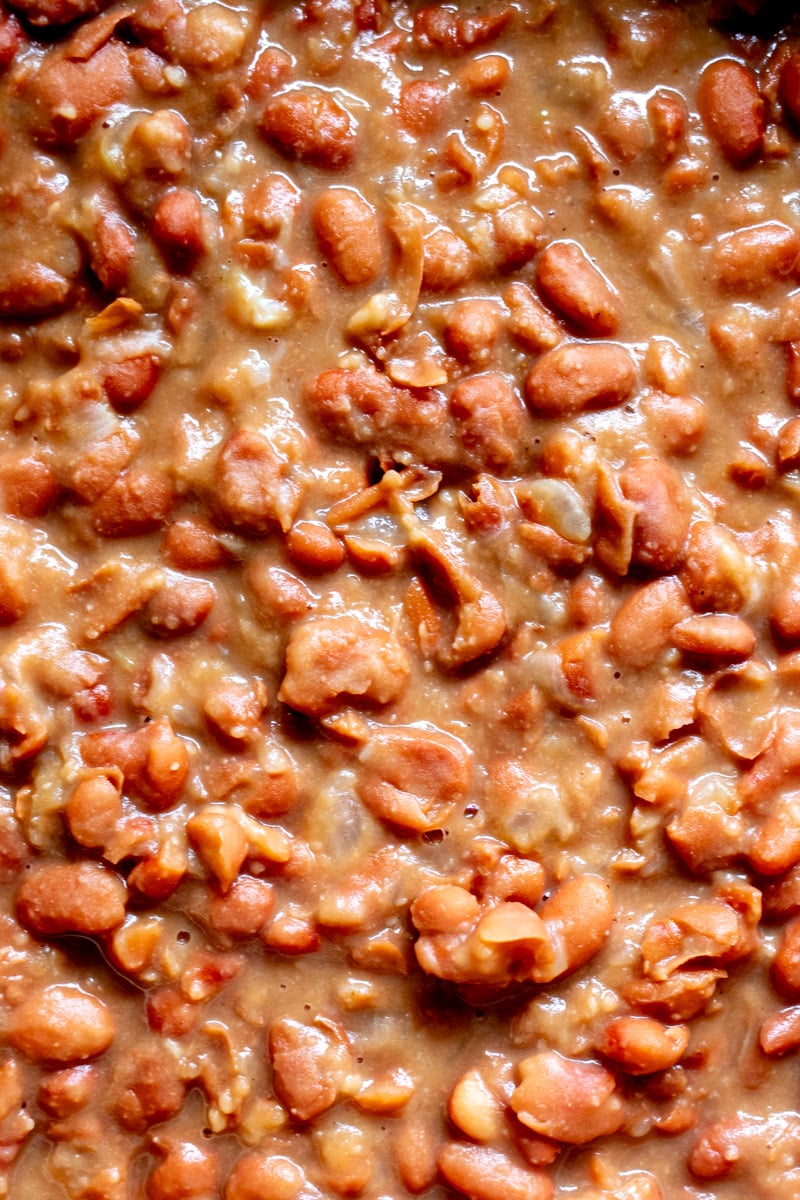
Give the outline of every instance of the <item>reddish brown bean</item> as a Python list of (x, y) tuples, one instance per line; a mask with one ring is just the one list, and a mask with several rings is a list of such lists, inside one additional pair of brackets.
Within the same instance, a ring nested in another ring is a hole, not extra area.
[(610, 1021), (597, 1044), (599, 1052), (616, 1063), (628, 1074), (639, 1075), (665, 1070), (675, 1065), (682, 1057), (688, 1047), (689, 1031), (685, 1025), (666, 1026), (650, 1017), (624, 1016)]
[(312, 618), (292, 631), (286, 651), (286, 670), (278, 696), (283, 702), (312, 716), (320, 716), (332, 710), (343, 700), (370, 705), (383, 705), (396, 698), (403, 691), (409, 672), (409, 662), (405, 651), (395, 637), (387, 631), (365, 625), (354, 616)]
[(471, 756), (462, 742), (444, 732), (386, 727), (371, 737), (360, 753), (361, 768), (357, 788), (360, 798), (374, 815), (401, 829), (421, 832), (442, 826), (456, 807), (465, 800), (471, 779)]
[(413, 35), (415, 44), (421, 52), (435, 52), (456, 57), (467, 50), (486, 43), (499, 36), (511, 19), (513, 11), (510, 6), (504, 5), (486, 13), (472, 13), (461, 16), (455, 11), (435, 5), (428, 5), (418, 10), (414, 18)]
[(92, 848), (103, 846), (112, 836), (122, 813), (122, 807), (119, 782), (109, 773), (98, 772), (79, 781), (70, 795), (65, 806), (64, 815), (71, 835), (81, 845)]
[(742, 166), (759, 154), (763, 145), (765, 121), (764, 103), (759, 94), (757, 83), (752, 72), (733, 59), (723, 58), (711, 63), (703, 70), (698, 91), (698, 105), (707, 129), (725, 156), (736, 166)]
[(800, 918), (794, 917), (783, 929), (772, 967), (772, 979), (776, 989), (790, 1000), (800, 999)]
[(332, 187), (323, 192), (313, 209), (313, 225), (321, 250), (343, 281), (350, 286), (363, 286), (372, 282), (381, 271), (384, 255), (382, 227), (376, 209), (360, 193), (350, 188)]
[(786, 578), (782, 579), (772, 597), (769, 609), (770, 624), (774, 634), (779, 638), (787, 642), (795, 642), (800, 640), (800, 574), (792, 573)]
[(273, 1071), (275, 1092), (295, 1118), (305, 1121), (310, 1120), (324, 1112), (334, 1104), (339, 1097), (353, 1066), (346, 1037), (339, 1027), (328, 1021), (320, 1021), (317, 1026), (305, 1025), (288, 1018), (281, 1018), (272, 1022), (269, 1032), (269, 1053)]
[(625, 498), (636, 506), (633, 528), (632, 561), (637, 564), (664, 571), (673, 569), (682, 555), (689, 529), (690, 513), (689, 497), (682, 479), (671, 467), (654, 457), (648, 456), (635, 459), (624, 468), (619, 477), (620, 488)]
[(123, 882), (115, 872), (92, 862), (58, 863), (40, 868), (25, 878), (17, 894), (17, 916), (25, 927), (40, 935), (75, 933), (98, 935), (107, 933), (121, 925), (125, 917), (126, 888)]
[(243, 1155), (236, 1161), (226, 1182), (223, 1200), (295, 1200), (302, 1188), (305, 1180), (302, 1170), (288, 1158), (282, 1155), (270, 1154), (257, 1150)]
[(269, 882), (250, 876), (243, 875), (235, 879), (227, 893), (213, 896), (209, 906), (208, 922), (212, 929), (227, 936), (237, 938), (253, 937), (265, 926), (274, 909), (274, 894), (272, 886)]
[(755, 648), (756, 640), (754, 631), (745, 621), (736, 616), (719, 614), (708, 614), (687, 618), (677, 623), (671, 630), (671, 642), (686, 654), (715, 662), (726, 661), (732, 662), (744, 660), (750, 656)]
[(358, 143), (358, 126), (352, 115), (329, 94), (314, 89), (303, 89), (278, 95), (268, 101), (259, 123), (259, 132), (287, 158), (293, 159), (326, 169), (337, 169), (349, 165), (355, 156)]
[(160, 1124), (174, 1116), (181, 1109), (186, 1093), (186, 1084), (177, 1078), (174, 1067), (165, 1055), (160, 1041), (154, 1039), (149, 1043), (128, 1048), (115, 1061), (109, 1088), (109, 1110), (123, 1128), (140, 1134), (153, 1125)]
[(427, 290), (435, 292), (447, 292), (456, 289), (467, 281), (472, 271), (472, 254), (466, 242), (459, 236), (448, 229), (441, 228), (432, 232), (425, 238), (424, 247), (422, 287)]
[(428, 80), (414, 80), (403, 85), (397, 103), (397, 112), (400, 122), (409, 132), (419, 136), (424, 133), (434, 131), (440, 123), (443, 116), (447, 98), (447, 89), (440, 83)]
[(553, 1184), (544, 1172), (517, 1164), (508, 1158), (503, 1152), (490, 1147), (458, 1142), (447, 1142), (440, 1150), (437, 1161), (439, 1171), (448, 1184), (470, 1200), (552, 1200)]
[(202, 204), (196, 193), (186, 188), (174, 188), (165, 193), (158, 205), (152, 219), (152, 234), (171, 266), (180, 272), (190, 272), (207, 249)]
[(103, 384), (110, 403), (119, 412), (127, 413), (139, 407), (153, 392), (160, 376), (160, 360), (156, 354), (144, 354), (110, 363), (106, 366), (103, 379)]
[(92, 515), (94, 528), (101, 537), (112, 538), (136, 536), (153, 531), (163, 524), (173, 508), (176, 497), (174, 486), (169, 477), (163, 473), (142, 468), (132, 468), (118, 477), (92, 505)]
[(287, 555), (297, 567), (311, 574), (324, 574), (337, 569), (344, 561), (345, 551), (341, 541), (328, 526), (320, 522), (308, 521), (297, 521), (287, 533), (285, 544)]
[(98, 10), (101, 6), (100, 0), (14, 0), (12, 7), (16, 10), (31, 24), (37, 27), (45, 28), (61, 26), (87, 17)]
[(540, 295), (555, 311), (583, 332), (593, 336), (606, 336), (616, 334), (621, 320), (621, 306), (619, 296), (605, 276), (595, 265), (577, 242), (560, 241), (552, 243), (542, 251), (537, 262), (536, 281)]
[(276, 525), (285, 530), (289, 528), (300, 500), (300, 489), (291, 476), (290, 464), (265, 435), (255, 430), (241, 428), (232, 434), (223, 445), (216, 465), (214, 499), (221, 518), (227, 524), (253, 534), (263, 534)]
[(158, 810), (170, 807), (180, 797), (187, 779), (189, 767), (189, 754), (185, 743), (173, 730), (168, 718), (159, 718), (131, 731), (113, 728), (86, 735), (81, 744), (81, 755), (88, 766), (117, 768), (123, 773), (126, 788)]
[(630, 593), (622, 603), (612, 619), (609, 632), (608, 649), (611, 656), (620, 664), (635, 669), (640, 669), (649, 665), (669, 643), (670, 632), (677, 622), (690, 614), (685, 592), (677, 580), (671, 577), (653, 581)]
[(41, 1108), (51, 1117), (62, 1119), (78, 1111), (86, 1105), (92, 1097), (97, 1083), (97, 1070), (92, 1066), (86, 1064), (62, 1069), (45, 1076), (41, 1082), (37, 1096), (37, 1100)]
[(760, 224), (747, 226), (717, 238), (711, 249), (711, 266), (720, 287), (732, 291), (751, 292), (761, 290), (778, 280), (795, 272), (800, 254), (800, 236), (794, 229), (780, 221), (766, 221)]
[(126, 50), (119, 41), (110, 41), (85, 61), (76, 61), (56, 53), (42, 58), (40, 68), (29, 77), (26, 90), (31, 103), (31, 122), (34, 133), (45, 146), (62, 149), (69, 148), (82, 138), (111, 106), (126, 99), (132, 87), (132, 79)]
[(199, 628), (213, 609), (216, 597), (215, 587), (209, 581), (169, 576), (164, 585), (148, 602), (145, 612), (145, 619), (150, 632), (165, 637), (174, 637), (188, 634)]
[(800, 1005), (770, 1013), (762, 1022), (759, 1033), (759, 1045), (765, 1054), (775, 1057), (794, 1051), (800, 1046)]
[(461, 362), (474, 365), (485, 364), (490, 358), (500, 333), (502, 316), (500, 308), (495, 301), (476, 298), (460, 301), (451, 307), (448, 313), (444, 331), (445, 344), (448, 351)]
[(583, 1144), (618, 1130), (623, 1120), (622, 1102), (616, 1094), (614, 1077), (604, 1068), (594, 1063), (565, 1058), (551, 1050), (544, 1050), (525, 1059), (519, 1065), (521, 1081), (511, 1096), (510, 1105), (522, 1123), (539, 1135), (570, 1144)]
[(524, 382), (524, 393), (527, 404), (536, 415), (560, 417), (573, 415), (587, 409), (609, 407), (622, 403), (633, 391), (636, 381), (635, 367), (630, 355), (623, 347), (615, 344), (591, 344), (575, 343), (562, 345), (542, 356), (529, 372)]
[(223, 565), (227, 560), (228, 554), (209, 523), (195, 519), (187, 519), (170, 524), (165, 531), (162, 544), (162, 552), (171, 564), (179, 569), (190, 570), (207, 570)]
[(55, 984), (35, 990), (13, 1010), (8, 1019), (7, 1035), (12, 1045), (34, 1062), (64, 1064), (81, 1062), (98, 1056), (106, 1051), (115, 1039), (115, 1025), (108, 1007), (102, 1000), (74, 985)]
[(198, 1146), (188, 1142), (180, 1142), (169, 1145), (164, 1160), (152, 1170), (147, 1180), (145, 1191), (148, 1200), (188, 1200), (192, 1197), (207, 1197), (216, 1193), (220, 1172), (217, 1152), (210, 1147)]

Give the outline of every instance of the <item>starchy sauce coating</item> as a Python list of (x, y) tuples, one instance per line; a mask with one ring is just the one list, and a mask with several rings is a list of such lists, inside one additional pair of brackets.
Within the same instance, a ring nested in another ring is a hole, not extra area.
[(215, 0), (4, 0), (0, 13), (0, 1193), (14, 1200), (408, 1200), (795, 1200), (800, 1191), (797, 1053), (800, 1048), (800, 26), (783, 5), (747, 0), (489, 0), (461, 5), (385, 0), (220, 3)]

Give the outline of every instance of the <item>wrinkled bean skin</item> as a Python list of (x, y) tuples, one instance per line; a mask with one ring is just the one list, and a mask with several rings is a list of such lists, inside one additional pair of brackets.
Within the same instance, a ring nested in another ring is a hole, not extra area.
[(544, 355), (531, 369), (525, 379), (524, 393), (527, 404), (533, 413), (546, 416), (568, 416), (594, 407), (612, 407), (623, 402), (633, 391), (636, 378), (634, 364), (628, 352), (619, 345), (583, 344), (576, 343), (561, 346)]
[(409, 670), (407, 655), (395, 638), (387, 632), (363, 627), (351, 617), (311, 619), (292, 632), (286, 652), (286, 672), (278, 696), (283, 702), (313, 716), (322, 715), (335, 707), (342, 697), (370, 705), (383, 705), (398, 696), (405, 686)]
[(8, 1034), (11, 1043), (31, 1060), (44, 1063), (67, 1064), (85, 1061), (103, 1054), (114, 1041), (115, 1025), (107, 1006), (101, 1000), (77, 987), (69, 985), (51, 985), (34, 992), (17, 1007), (11, 1015)]
[(706, 126), (725, 156), (736, 166), (742, 166), (759, 153), (762, 147), (764, 132), (764, 106), (752, 73), (733, 59), (721, 59), (707, 66), (702, 75), (698, 92), (698, 103)]

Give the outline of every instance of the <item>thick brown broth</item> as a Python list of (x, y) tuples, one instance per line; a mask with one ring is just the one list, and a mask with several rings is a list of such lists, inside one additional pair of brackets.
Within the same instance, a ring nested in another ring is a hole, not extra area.
[(800, 1046), (800, 524), (796, 515), (800, 461), (800, 34), (777, 5), (570, 0), (428, 6), (372, 0), (271, 4), (22, 0), (0, 7), (0, 888), (0, 1167), (11, 1200), (290, 1200), (467, 1196), (472, 1200), (794, 1200), (800, 1190), (796, 1052)]

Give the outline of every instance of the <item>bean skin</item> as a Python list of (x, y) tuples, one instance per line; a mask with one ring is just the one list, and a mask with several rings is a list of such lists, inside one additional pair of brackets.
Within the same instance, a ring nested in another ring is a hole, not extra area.
[(775, 1057), (783, 1055), (797, 1049), (800, 1044), (800, 1007), (794, 1006), (770, 1014), (762, 1023), (759, 1033), (759, 1045), (765, 1054)]
[(67, 1065), (88, 1060), (105, 1052), (114, 1041), (115, 1027), (111, 1013), (103, 1001), (73, 985), (53, 985), (33, 991), (12, 1013), (9, 1020), (8, 1037), (13, 1046), (35, 1062)]
[(614, 335), (618, 330), (621, 318), (621, 309), (618, 295), (601, 271), (594, 265), (580, 245), (576, 242), (563, 241), (552, 243), (542, 251), (537, 262), (536, 279), (540, 295), (558, 314), (568, 320), (581, 331), (592, 336)]
[(710, 134), (726, 157), (734, 166), (742, 166), (759, 154), (763, 146), (765, 120), (764, 115), (764, 103), (759, 94), (755, 78), (749, 70), (733, 59), (720, 59), (706, 67), (702, 74), (698, 94), (698, 103), (701, 115)]
[(316, 203), (313, 214), (313, 225), (321, 250), (344, 282), (350, 286), (363, 286), (372, 282), (380, 272), (384, 258), (381, 224), (375, 209), (361, 194), (350, 188), (334, 187), (326, 190)]
[(116, 873), (97, 864), (85, 862), (46, 866), (28, 875), (21, 885), (17, 897), (17, 916), (25, 927), (40, 935), (75, 933), (98, 935), (107, 933), (121, 925), (125, 917), (125, 885)]
[(544, 924), (553, 953), (552, 958), (543, 965), (534, 967), (530, 976), (537, 982), (548, 982), (552, 979), (574, 972), (591, 960), (600, 950), (608, 937), (613, 919), (613, 902), (608, 885), (597, 876), (586, 874), (566, 882), (540, 907), (539, 914)]
[(590, 408), (610, 407), (622, 403), (633, 391), (636, 381), (635, 367), (630, 355), (623, 347), (615, 344), (593, 344), (575, 343), (560, 346), (542, 356), (526, 376), (524, 390), (526, 402), (534, 414), (553, 417), (570, 416)]

